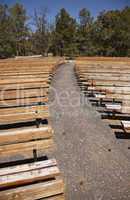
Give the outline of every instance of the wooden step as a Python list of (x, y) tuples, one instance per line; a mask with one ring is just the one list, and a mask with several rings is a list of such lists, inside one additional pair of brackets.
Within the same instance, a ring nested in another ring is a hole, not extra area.
[(0, 195), (0, 199), (3, 200), (34, 200), (42, 198), (50, 200), (64, 200), (64, 186), (63, 181), (60, 177), (60, 172), (57, 166), (57, 164), (55, 159), (50, 159), (52, 160), (48, 160), (37, 162), (36, 162), (29, 164), (25, 164), (17, 166), (9, 167), (0, 169), (0, 190), (1, 188)]
[(27, 112), (29, 113), (24, 113), (12, 114), (4, 115), (0, 115), (0, 123), (1, 125), (8, 124), (16, 123), (25, 122), (36, 121), (36, 119), (41, 119), (45, 120), (44, 119), (48, 120), (50, 116), (48, 112), (38, 112), (40, 113), (30, 112), (31, 113)]
[(105, 104), (107, 110), (117, 111), (121, 111), (121, 107), (122, 108), (121, 104), (110, 103), (106, 103), (108, 104)]
[(20, 107), (4, 108), (1, 108), (0, 110), (2, 115), (16, 114), (23, 113), (28, 113), (35, 112), (39, 111), (37, 112), (44, 111), (48, 111), (48, 109), (49, 109), (47, 105), (38, 105), (34, 106), (30, 106)]
[(54, 144), (52, 136), (53, 136), (53, 131), (50, 126), (44, 126), (46, 127), (36, 128), (32, 128), (16, 130), (6, 131), (1, 132), (0, 137), (0, 163), (3, 163), (5, 159), (7, 161), (5, 162), (16, 160), (22, 157), (23, 159), (28, 158), (32, 158), (33, 156), (33, 151), (36, 150), (38, 154), (42, 152), (46, 152), (49, 150), (54, 148)]
[[(18, 83), (16, 84), (27, 83), (35, 83), (35, 81), (42, 82), (43, 82), (43, 78), (34, 78), (26, 79), (28, 78), (24, 79), (16, 79), (4, 80), (0, 80), (0, 85), (5, 84), (15, 84)], [(44, 80), (46, 84), (48, 81), (48, 79), (46, 78)]]
[(18, 129), (15, 130), (1, 131), (0, 136), (0, 145), (20, 143), (23, 142), (32, 141), (34, 140), (51, 138), (53, 133), (53, 132), (52, 128), (48, 125), (47, 126), (38, 128)]
[(20, 89), (16, 90), (11, 90), (7, 91), (9, 90), (4, 90), (0, 91), (0, 100), (11, 99), (17, 99), (24, 98), (37, 97), (41, 96), (42, 97), (47, 95), (48, 91), (48, 89), (46, 88), (41, 88), (37, 89), (37, 88), (35, 89), (28, 89), (18, 90)]
[(125, 129), (125, 133), (126, 132), (130, 131), (130, 121), (126, 121), (125, 120), (121, 121), (121, 122), (123, 129), (124, 131)]
[(7, 91), (12, 90), (19, 90), (28, 89), (43, 88), (41, 89), (45, 88), (49, 88), (49, 84), (44, 81), (42, 82), (37, 82), (37, 81), (34, 83), (22, 83), (16, 84), (18, 83), (14, 84), (6, 84), (0, 85), (0, 91), (5, 90), (9, 90)]
[(38, 97), (22, 98), (18, 99), (9, 99), (5, 100), (5, 99), (1, 101), (0, 99), (0, 108), (5, 107), (21, 106), (28, 106), (34, 104), (43, 103), (47, 104), (45, 103), (48, 103), (48, 97), (42, 97), (38, 96)]

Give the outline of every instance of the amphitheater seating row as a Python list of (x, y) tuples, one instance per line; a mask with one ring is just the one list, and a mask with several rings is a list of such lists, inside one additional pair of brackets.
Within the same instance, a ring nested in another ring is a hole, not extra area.
[[(75, 71), (76, 76), (79, 84), (83, 92), (93, 96), (100, 106), (104, 104), (105, 106), (106, 111), (111, 112), (114, 116), (119, 113), (123, 116), (127, 114), (128, 116), (130, 113), (130, 62), (121, 60), (117, 62), (116, 59), (111, 60), (103, 59), (104, 58), (99, 59), (99, 60), (95, 58), (95, 62), (93, 62), (93, 60), (87, 58), (82, 60), (78, 58), (76, 62)], [(121, 121), (123, 128), (129, 130), (128, 126), (130, 125), (129, 121)]]
[(0, 200), (35, 200), (39, 199), (52, 200), (64, 200), (64, 184), (56, 160), (49, 156), (55, 147), (53, 139), (53, 130), (49, 123), (50, 117), (49, 111), (48, 96), (52, 78), (58, 66), (65, 61), (62, 59), (53, 58), (48, 59), (37, 58), (33, 59), (27, 59), (15, 60), (11, 59), (3, 61), (0, 61), (0, 130)]

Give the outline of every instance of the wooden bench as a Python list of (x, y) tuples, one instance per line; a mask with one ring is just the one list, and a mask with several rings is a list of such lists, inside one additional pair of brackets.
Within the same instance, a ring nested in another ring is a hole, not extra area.
[(61, 175), (59, 170), (55, 159), (51, 159), (51, 160), (38, 161), (36, 162), (13, 166), (8, 167), (0, 169), (0, 199), (3, 200), (33, 200), (39, 199), (52, 200), (64, 200), (64, 186), (63, 181), (60, 176)]
[(18, 107), (19, 105), (19, 107), (24, 106), (36, 105), (41, 104), (47, 105), (48, 103), (48, 97), (44, 96), (46, 97), (37, 96), (37, 97), (24, 98), (14, 99), (8, 99), (0, 100), (0, 108), (6, 107), (10, 108), (8, 107), (14, 107), (14, 106)]
[(130, 121), (123, 121), (125, 120), (121, 121), (121, 124), (124, 131), (126, 133), (130, 132)]
[(6, 90), (0, 91), (0, 100), (3, 101), (1, 100), (13, 99), (28, 98), (35, 97), (39, 97), (39, 96), (43, 97), (47, 96), (48, 89), (40, 88), (36, 89), (38, 88), (34, 89), (22, 89), (20, 90), (19, 88), (15, 90)]
[(116, 103), (109, 103), (105, 104), (106, 109), (113, 112), (121, 112), (121, 108), (122, 108), (121, 104), (116, 104), (118, 103), (114, 104)]
[(34, 82), (36, 83), (32, 83), (14, 84), (10, 84), (0, 85), (0, 107), (9, 106), (16, 106), (27, 105), (35, 103), (46, 103), (48, 100), (47, 96), (49, 91), (49, 84), (48, 84), (44, 82)]
[(48, 120), (49, 118), (48, 106), (43, 105), (39, 105), (37, 106), (33, 106), (19, 107), (5, 108), (1, 108), (0, 121), (0, 125), (5, 124), (16, 123), (21, 122), (32, 121), (36, 121), (37, 124), (37, 120), (41, 119), (44, 120)]
[(53, 149), (54, 147), (53, 138), (52, 140), (53, 135), (53, 131), (51, 127), (48, 125), (46, 125), (46, 126), (38, 128), (31, 127), (31, 128), (16, 129), (12, 130), (5, 131), (1, 131), (0, 136), (0, 163), (11, 161), (15, 161), (19, 159), (19, 158), (23, 159), (28, 158), (32, 158), (33, 156), (34, 150), (37, 151), (37, 155), (45, 154), (49, 149)]
[(30, 200), (42, 199), (51, 200), (64, 200), (64, 186), (63, 181), (60, 176), (60, 172), (54, 159), (50, 160), (47, 159), (50, 151), (52, 151), (55, 146), (53, 140), (53, 130), (47, 123), (43, 122), (44, 120), (48, 122), (49, 116), (49, 110), (46, 104), (48, 101), (48, 92), (53, 74), (54, 74), (57, 67), (56, 62), (52, 61), (48, 64), (41, 59), (41, 61), (31, 61), (33, 60), (25, 61), (17, 60), (16, 62), (12, 61), (8, 61), (0, 62), (0, 69), (1, 67), (0, 76), (0, 131), (1, 129), (0, 138), (0, 200)]
[(107, 96), (104, 94), (99, 94), (101, 93), (97, 94), (94, 94), (95, 97), (98, 102), (98, 105), (101, 106), (103, 101), (103, 99)]

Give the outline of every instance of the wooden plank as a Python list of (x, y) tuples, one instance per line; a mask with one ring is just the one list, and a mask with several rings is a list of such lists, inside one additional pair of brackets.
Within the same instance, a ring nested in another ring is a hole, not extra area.
[(81, 76), (85, 74), (86, 75), (91, 75), (95, 74), (100, 75), (109, 75), (107, 76), (114, 75), (129, 75), (130, 74), (130, 70), (125, 70), (124, 68), (124, 71), (118, 72), (117, 69), (112, 69), (106, 68), (108, 69), (93, 69), (79, 70), (75, 71), (80, 74), (78, 75)]
[(121, 122), (121, 123), (123, 127), (124, 130), (129, 131), (130, 129), (130, 121), (126, 121), (124, 120), (122, 121)]
[(43, 71), (39, 72), (36, 70), (29, 72), (24, 71), (26, 72), (24, 72), (20, 71), (22, 72), (14, 71), (6, 73), (6, 71), (2, 72), (0, 72), (0, 76), (23, 76), (26, 75), (24, 76), (33, 75), (47, 75), (45, 76), (49, 75), (50, 77), (50, 72), (52, 71), (47, 70), (49, 71)]
[(43, 81), (44, 82), (37, 82), (37, 81), (34, 83), (24, 83), (16, 84), (18, 83), (14, 84), (16, 83), (12, 84), (4, 84), (0, 85), (0, 90), (7, 90), (5, 91), (10, 90), (19, 90), (28, 89), (43, 88), (49, 88), (49, 84)]
[(43, 103), (48, 103), (48, 98), (46, 97), (31, 97), (29, 98), (14, 99), (6, 100), (4, 100), (0, 101), (0, 106), (1, 108), (4, 107), (20, 106), (26, 106), (24, 105), (28, 106), (32, 104), (36, 104), (40, 102)]
[[(45, 198), (45, 200), (65, 200), (65, 196), (62, 194), (60, 195), (59, 195), (51, 197)], [(42, 200), (43, 200), (43, 199), (42, 198)]]
[(5, 87), (5, 90), (0, 91), (0, 98), (1, 100), (8, 99), (15, 99), (33, 97), (42, 96), (40, 97), (45, 96), (46, 96), (48, 91), (48, 89), (46, 88), (42, 88), (36, 89), (38, 88), (34, 89), (28, 89), (18, 90), (20, 89), (12, 90), (7, 91)]
[[(119, 86), (109, 85), (111, 86), (107, 85), (103, 85), (101, 86), (94, 86), (93, 89), (98, 90), (104, 90), (109, 93), (113, 93), (111, 92), (116, 93), (124, 93), (128, 92), (129, 94), (130, 90), (130, 87), (124, 86)], [(91, 89), (90, 85), (88, 88), (89, 89)]]
[(106, 97), (106, 95), (104, 94), (95, 94), (94, 96), (98, 99), (102, 99)]
[(46, 77), (43, 81), (43, 78), (37, 78), (33, 79), (35, 78), (31, 78), (29, 79), (18, 79), (4, 80), (0, 80), (0, 85), (5, 84), (14, 84), (18, 83), (16, 84), (27, 83), (35, 83), (35, 81), (41, 82), (46, 81), (44, 82), (48, 83), (48, 79)]
[(57, 163), (55, 159), (49, 159), (51, 160), (46, 160), (37, 162), (29, 163), (30, 164), (25, 164), (13, 166), (12, 167), (0, 168), (0, 176), (10, 175), (13, 174), (17, 174), (23, 172), (34, 170), (38, 170), (38, 169), (50, 167), (58, 165), (57, 164)]
[(0, 189), (1, 189), (5, 187), (13, 186), (17, 186), (22, 184), (33, 183), (33, 182), (46, 180), (50, 178), (54, 178), (56, 176), (60, 175), (60, 171), (59, 171), (58, 167), (54, 166), (55, 167), (44, 168), (23, 172), (16, 174), (11, 174), (3, 176), (0, 177)]
[(105, 76), (101, 75), (99, 75), (99, 76), (95, 74), (96, 75), (89, 75), (85, 76), (85, 75), (81, 77), (80, 76), (80, 80), (84, 79), (82, 80), (86, 79), (87, 80), (93, 80), (91, 79), (95, 80), (96, 83), (97, 79), (99, 81), (106, 81), (104, 80), (113, 81), (129, 81), (130, 80), (130, 76), (124, 76), (126, 75), (122, 76), (121, 75), (117, 76), (111, 75), (112, 76), (106, 75), (108, 76), (103, 75)]
[(30, 78), (28, 79), (33, 78), (43, 78), (43, 80), (46, 79), (50, 79), (50, 76), (48, 72), (48, 74), (44, 74), (38, 73), (40, 74), (26, 74), (28, 75), (22, 74), (8, 75), (4, 75), (6, 76), (2, 75), (4, 74), (0, 75), (0, 81), (2, 80), (6, 80), (9, 79), (7, 80), (18, 79), (25, 79)]
[(120, 99), (125, 100), (129, 100), (130, 98), (130, 94), (112, 94), (108, 93), (110, 94), (106, 94), (106, 98)]
[(64, 200), (64, 194), (63, 196), (64, 189), (64, 185), (62, 180), (60, 179), (61, 180), (56, 180), (50, 181), (43, 183), (39, 183), (26, 186), (22, 187), (20, 187), (16, 189), (7, 190), (0, 192), (0, 199), (3, 200), (34, 200), (44, 198), (47, 200)]
[(27, 142), (18, 143), (14, 144), (9, 144), (1, 146), (0, 147), (0, 158), (1, 160), (7, 156), (9, 157), (14, 156), (14, 157), (17, 156), (22, 157), (20, 156), (24, 157), (25, 155), (25, 157), (29, 155), (32, 155), (32, 153), (34, 149), (39, 150), (44, 150), (54, 147), (54, 144), (53, 139), (42, 139), (44, 140), (39, 140)]
[(1, 114), (4, 115), (14, 114), (25, 113), (29, 113), (39, 111), (48, 111), (49, 110), (48, 105), (37, 105), (35, 106), (18, 107), (6, 108), (1, 108)]
[(47, 126), (38, 128), (32, 128), (16, 130), (4, 131), (2, 132), (1, 130), (0, 137), (0, 145), (7, 144), (23, 142), (39, 139), (44, 139), (51, 138), (53, 133), (53, 132), (52, 128), (48, 125)]
[(105, 105), (107, 109), (108, 110), (112, 110), (121, 111), (122, 106), (121, 105), (121, 104), (108, 103), (106, 104)]
[[(125, 81), (120, 82), (122, 81), (113, 81), (105, 80), (107, 81), (102, 80), (101, 82), (101, 80), (99, 81), (93, 82), (93, 86), (96, 86), (94, 87), (99, 86), (107, 86), (105, 87), (112, 86), (117, 86), (122, 87), (123, 86), (130, 87), (130, 83)], [(87, 81), (81, 82), (85, 85), (90, 85), (91, 86), (92, 85), (92, 81), (88, 80), (90, 81), (85, 80)]]
[(130, 114), (130, 106), (122, 106), (122, 113)]
[(0, 115), (0, 124), (14, 123), (19, 122), (34, 121), (39, 118), (42, 119), (48, 119), (50, 115), (49, 114), (48, 112), (40, 112), (38, 113), (32, 112), (28, 113), (24, 113), (12, 114), (4, 115)]

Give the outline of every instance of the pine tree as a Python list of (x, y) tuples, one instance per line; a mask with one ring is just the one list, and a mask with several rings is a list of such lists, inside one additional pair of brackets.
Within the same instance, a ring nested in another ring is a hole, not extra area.
[(54, 51), (56, 55), (61, 55), (61, 56), (65, 55), (72, 56), (76, 54), (77, 53), (76, 38), (76, 26), (77, 28), (76, 20), (71, 17), (67, 11), (63, 8), (62, 8), (56, 17), (56, 20), (54, 36)]

